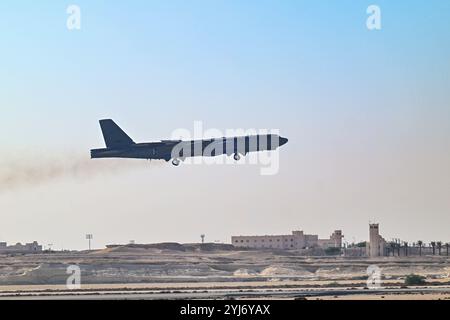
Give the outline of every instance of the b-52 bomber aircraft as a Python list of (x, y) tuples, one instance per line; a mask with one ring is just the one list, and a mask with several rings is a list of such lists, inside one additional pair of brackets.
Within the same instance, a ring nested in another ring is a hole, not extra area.
[(165, 160), (167, 162), (171, 160), (173, 165), (177, 166), (188, 157), (203, 156), (216, 156), (225, 154), (229, 156), (233, 155), (234, 160), (239, 161), (242, 155), (252, 152), (271, 150), (275, 150), (279, 147), (287, 143), (288, 139), (275, 134), (253, 135), (248, 136), (216, 138), (212, 139), (184, 141), (180, 140), (162, 140), (158, 142), (136, 143), (111, 119), (104, 119), (99, 121), (105, 142), (106, 148), (91, 150), (91, 158), (124, 158)]

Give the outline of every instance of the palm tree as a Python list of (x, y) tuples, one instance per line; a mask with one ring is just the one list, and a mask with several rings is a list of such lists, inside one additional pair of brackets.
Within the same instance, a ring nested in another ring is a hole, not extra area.
[(435, 253), (436, 241), (435, 243), (434, 241), (430, 243), (431, 247), (432, 247), (433, 255), (435, 255)]
[(421, 257), (422, 253), (422, 249), (423, 241), (419, 240), (417, 243), (417, 244), (419, 247), (419, 254)]
[(438, 254), (441, 255), (442, 243), (443, 242), (439, 241), (436, 243), (438, 250)]
[(405, 254), (405, 256), (408, 256), (408, 242), (404, 242)]
[(446, 245), (446, 254), (448, 257), (449, 253), (449, 249), (450, 243), (446, 243), (445, 247)]

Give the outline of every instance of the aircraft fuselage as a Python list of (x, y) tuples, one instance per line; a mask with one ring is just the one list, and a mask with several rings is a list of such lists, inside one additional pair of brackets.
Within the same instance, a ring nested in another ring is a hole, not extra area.
[(91, 149), (91, 158), (124, 158), (165, 160), (166, 161), (173, 159), (173, 164), (177, 165), (183, 160), (188, 157), (198, 157), (196, 156), (210, 157), (222, 155), (234, 155), (234, 160), (239, 160), (241, 155), (245, 155), (250, 152), (265, 151), (275, 150), (279, 147), (287, 143), (288, 139), (275, 134), (270, 134), (208, 139), (202, 140), (180, 141), (182, 140), (163, 140), (158, 142), (142, 143), (136, 143), (113, 121), (109, 119), (100, 120), (100, 123), (107, 148), (97, 149)]
[(251, 136), (213, 139), (185, 141), (175, 141), (177, 140), (146, 143), (139, 143), (119, 148), (109, 148), (95, 149), (91, 150), (91, 158), (124, 158), (147, 159), (162, 159), (168, 161), (174, 158), (184, 159), (188, 157), (203, 156), (212, 156), (240, 154), (245, 155), (250, 152), (274, 150), (278, 147), (286, 143), (288, 139), (275, 135), (257, 135)]

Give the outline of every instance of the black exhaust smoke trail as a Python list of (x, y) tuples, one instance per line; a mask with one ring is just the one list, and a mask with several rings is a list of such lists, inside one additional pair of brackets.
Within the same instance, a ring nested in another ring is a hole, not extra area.
[[(31, 157), (16, 159), (4, 159), (0, 160), (0, 192), (4, 192), (16, 188), (31, 187), (44, 184), (52, 181), (67, 178), (86, 180), (101, 175), (112, 175), (121, 173), (127, 171), (150, 166), (149, 161), (118, 159), (92, 160), (85, 156), (76, 155), (69, 156), (41, 159), (38, 157)], [(157, 162), (152, 162), (153, 167)]]

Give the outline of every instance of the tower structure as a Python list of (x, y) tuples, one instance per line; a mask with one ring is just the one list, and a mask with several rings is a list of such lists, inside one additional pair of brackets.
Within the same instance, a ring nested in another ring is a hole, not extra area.
[(367, 253), (369, 257), (375, 257), (384, 256), (385, 254), (385, 240), (380, 236), (379, 231), (379, 224), (369, 224), (369, 240)]

